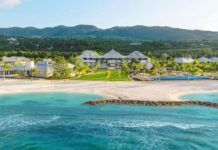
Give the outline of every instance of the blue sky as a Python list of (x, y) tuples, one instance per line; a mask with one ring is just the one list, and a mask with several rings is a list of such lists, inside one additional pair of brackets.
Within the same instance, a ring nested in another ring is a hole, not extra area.
[(71, 26), (82, 24), (90, 24), (95, 25), (101, 28), (108, 28), (114, 26), (130, 26), (135, 25), (158, 26), (167, 26), (191, 29), (198, 29), (218, 31), (218, 0), (0, 0), (0, 27), (8, 27), (17, 26), (24, 27), (29, 26), (42, 27), (62, 25)]

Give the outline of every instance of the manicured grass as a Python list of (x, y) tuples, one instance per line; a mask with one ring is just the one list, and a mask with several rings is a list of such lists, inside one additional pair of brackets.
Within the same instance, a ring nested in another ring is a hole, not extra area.
[(127, 72), (124, 72), (120, 70), (98, 70), (98, 71), (88, 74), (77, 79), (78, 80), (89, 80), (104, 81), (129, 81), (128, 74)]

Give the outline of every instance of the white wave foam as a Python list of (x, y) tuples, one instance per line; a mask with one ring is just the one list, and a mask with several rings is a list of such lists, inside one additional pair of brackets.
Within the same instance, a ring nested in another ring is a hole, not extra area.
[(123, 120), (121, 121), (113, 121), (103, 122), (97, 123), (97, 124), (105, 126), (116, 127), (134, 128), (155, 128), (170, 127), (174, 127), (180, 129), (186, 130), (191, 129), (203, 128), (207, 127), (211, 128), (216, 126), (211, 125), (195, 124), (184, 123), (166, 122), (155, 121), (137, 120), (131, 121), (127, 120)]
[(13, 115), (5, 117), (0, 118), (0, 131), (8, 129), (17, 128), (25, 128), (29, 126), (41, 125), (46, 124), (57, 120), (61, 117), (57, 116), (53, 116), (45, 118), (45, 117), (41, 119), (37, 118), (24, 116), (23, 114), (15, 114), (17, 115)]

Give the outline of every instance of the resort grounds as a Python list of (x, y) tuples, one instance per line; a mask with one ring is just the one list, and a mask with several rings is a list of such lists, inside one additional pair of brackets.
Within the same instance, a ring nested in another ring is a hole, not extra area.
[(13, 94), (27, 92), (33, 93), (36, 92), (61, 92), (84, 93), (88, 93), (100, 95), (104, 96), (106, 100), (112, 98), (117, 99), (130, 100), (135, 99), (133, 100), (164, 101), (172, 101), (179, 100), (179, 97), (184, 94), (196, 92), (218, 92), (218, 81), (216, 80), (187, 81), (154, 81), (146, 82), (124, 81), (116, 81), (112, 82), (108, 81), (92, 81), (70, 80), (37, 80), (33, 81), (29, 80), (24, 80), (8, 79), (4, 80), (0, 79), (0, 94)]

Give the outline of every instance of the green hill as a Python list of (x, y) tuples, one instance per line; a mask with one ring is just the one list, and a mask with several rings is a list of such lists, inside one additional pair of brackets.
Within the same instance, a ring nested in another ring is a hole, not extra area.
[(93, 38), (117, 38), (121, 39), (140, 40), (218, 40), (218, 32), (205, 31), (195, 30), (190, 30), (174, 28), (166, 27), (160, 27), (156, 26), (152, 27), (142, 26), (120, 27), (115, 27), (107, 29), (101, 29), (91, 25), (77, 25), (79, 26), (69, 27), (65, 26), (49, 27), (40, 29), (38, 28), (33, 27), (21, 28), (17, 27), (7, 28), (0, 28), (0, 35), (15, 36), (25, 36), (30, 37), (34, 36), (43, 37), (77, 37), (88, 38), (92, 37)]

